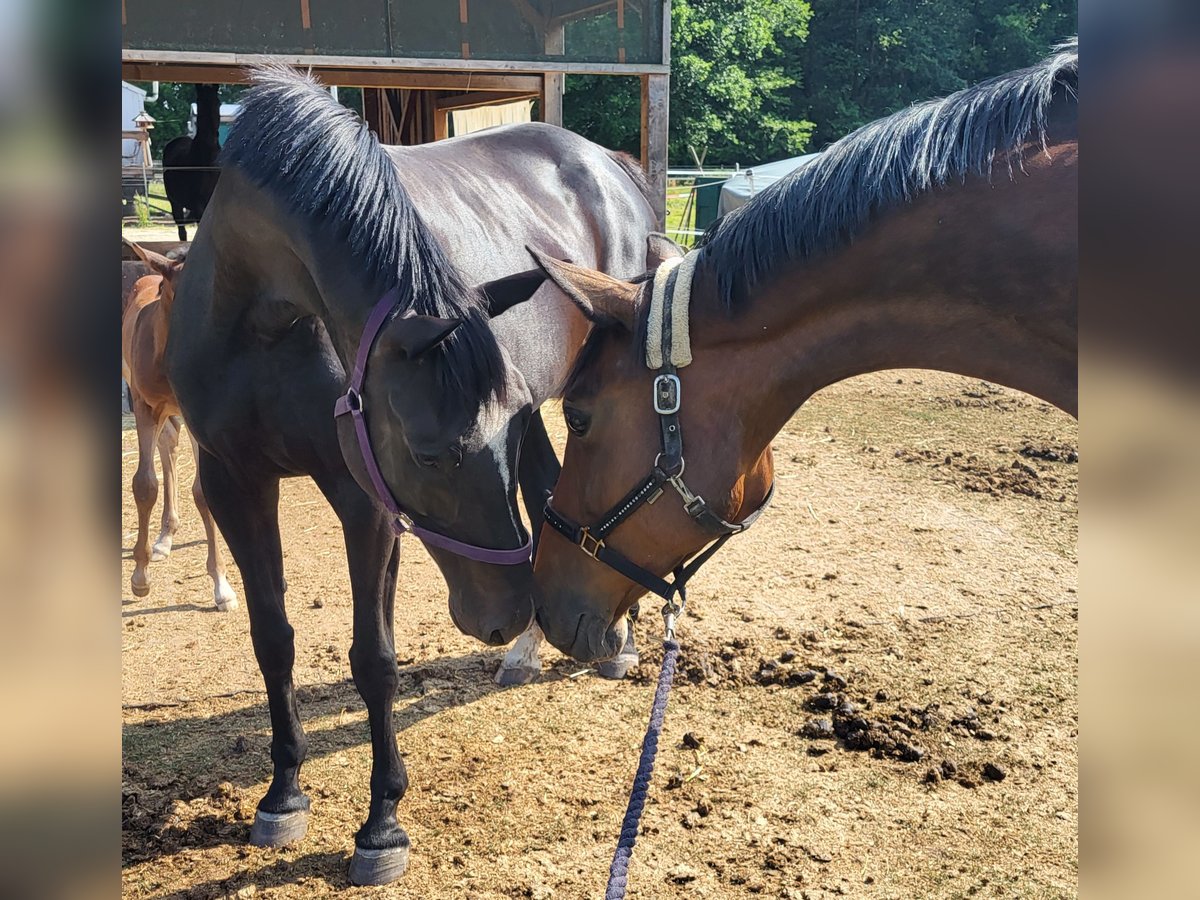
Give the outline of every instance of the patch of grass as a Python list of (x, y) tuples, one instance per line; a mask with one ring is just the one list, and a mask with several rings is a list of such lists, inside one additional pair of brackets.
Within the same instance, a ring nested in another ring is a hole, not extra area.
[(669, 180), (667, 191), (667, 206), (666, 229), (667, 234), (685, 246), (690, 246), (693, 242), (693, 236), (685, 234), (677, 234), (678, 229), (694, 229), (695, 206), (693, 201), (691, 208), (687, 210), (686, 221), (684, 214), (685, 210), (688, 206), (688, 199), (692, 184), (690, 179)]
[(140, 227), (149, 227), (151, 224), (151, 211), (150, 206), (145, 197), (138, 195), (134, 197), (134, 208), (137, 226)]

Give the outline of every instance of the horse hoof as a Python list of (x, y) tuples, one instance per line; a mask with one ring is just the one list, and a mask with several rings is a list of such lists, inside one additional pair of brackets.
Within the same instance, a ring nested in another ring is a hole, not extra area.
[(142, 583), (135, 582), (131, 582), (131, 590), (134, 597), (141, 598), (147, 597), (150, 593), (150, 582)]
[(277, 847), (299, 842), (307, 832), (309, 812), (305, 810), (277, 814), (257, 810), (250, 834), (250, 843), (255, 846), (270, 847)]
[(398, 847), (375, 850), (356, 847), (349, 866), (349, 879), (352, 884), (362, 886), (370, 886), (384, 885), (398, 880), (405, 872), (408, 861), (410, 845), (407, 835), (403, 835), (403, 843)]
[(603, 678), (611, 680), (621, 680), (625, 678), (630, 670), (638, 664), (639, 658), (637, 654), (627, 654), (623, 653), (612, 659), (596, 664), (596, 671)]
[(541, 668), (522, 667), (518, 666), (506, 667), (502, 665), (497, 671), (494, 677), (495, 684), (502, 686), (524, 685), (534, 682), (541, 674)]
[(228, 612), (238, 609), (238, 603), (237, 597), (233, 590), (226, 580), (222, 577), (214, 592), (214, 602), (217, 609), (222, 612)]
[(155, 544), (152, 549), (151, 558), (151, 562), (159, 562), (165, 560), (170, 556), (172, 549), (171, 545), (167, 544)]

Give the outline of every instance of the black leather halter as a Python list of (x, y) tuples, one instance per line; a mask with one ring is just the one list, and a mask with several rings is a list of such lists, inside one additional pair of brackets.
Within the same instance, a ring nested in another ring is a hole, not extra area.
[[(671, 363), (671, 307), (678, 271), (678, 267), (669, 273), (663, 306), (662, 363), (653, 382), (653, 407), (659, 417), (661, 448), (648, 475), (609, 510), (596, 525), (583, 526), (555, 511), (550, 497), (544, 506), (544, 518), (549, 525), (589, 555), (666, 601), (677, 612), (686, 600), (686, 583), (731, 537), (748, 529), (767, 508), (773, 496), (774, 482), (759, 507), (740, 523), (731, 523), (714, 513), (703, 498), (689, 489), (683, 479), (685, 463), (679, 412), (681, 405), (681, 385), (676, 366)], [(716, 536), (714, 542), (673, 570), (673, 580), (669, 581), (640, 566), (606, 544), (606, 538), (641, 506), (655, 503), (668, 486), (678, 492), (688, 516)], [(677, 593), (680, 603), (673, 603)]]

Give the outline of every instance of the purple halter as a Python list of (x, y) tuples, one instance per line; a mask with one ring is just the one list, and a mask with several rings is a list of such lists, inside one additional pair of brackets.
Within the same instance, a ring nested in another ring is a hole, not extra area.
[(516, 565), (530, 562), (532, 537), (521, 547), (510, 550), (489, 549), (462, 542), (422, 527), (414, 522), (400, 507), (384, 479), (372, 448), (364, 416), (365, 411), (361, 392), (368, 358), (377, 337), (398, 301), (397, 292), (395, 287), (384, 295), (373, 309), (363, 331), (348, 388), (345, 394), (337, 399), (334, 410), (335, 417), (349, 413), (353, 420), (357, 441), (364, 464), (378, 498), (393, 518), (392, 527), (398, 537), (409, 530), (427, 545), (437, 547), (474, 561), (500, 565)]

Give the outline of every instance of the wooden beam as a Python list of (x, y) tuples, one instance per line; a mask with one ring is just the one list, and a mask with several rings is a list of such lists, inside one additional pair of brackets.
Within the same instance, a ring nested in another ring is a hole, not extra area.
[(434, 140), (439, 141), (447, 138), (449, 131), (449, 112), (445, 110), (435, 108), (433, 113), (434, 123)]
[[(572, 62), (429, 58), (365, 57), (294, 54), (249, 54), (225, 52), (173, 51), (148, 50), (124, 48), (122, 52), (123, 71), (125, 63), (163, 63), (177, 66), (182, 65), (244, 67), (265, 62), (277, 62), (306, 68), (381, 71), (393, 70), (536, 73), (545, 72), (620, 75), (669, 74), (668, 66), (656, 64), (627, 64)], [(664, 15), (669, 20), (669, 5)]]
[(665, 227), (666, 211), (667, 165), (669, 114), (669, 75), (643, 75), (641, 79), (641, 162), (652, 190), (655, 211), (660, 227)]
[(665, 73), (669, 75), (671, 57), (672, 35), (672, 5), (670, 0), (663, 0), (662, 11), (663, 18), (662, 25), (662, 46), (661, 63)]
[[(325, 84), (349, 87), (385, 87), (415, 90), (471, 90), (507, 92), (516, 91), (537, 92), (541, 85), (541, 74), (514, 74), (395, 70), (375, 70), (319, 68), (313, 70), (315, 76)], [(214, 66), (126, 63), (122, 67), (122, 79), (129, 81), (168, 81), (186, 83), (219, 83), (238, 84), (247, 82), (248, 69), (238, 66)]]
[(474, 92), (463, 94), (447, 96), (437, 99), (436, 106), (437, 110), (449, 111), (466, 109), (530, 99), (539, 96), (538, 92)]
[(302, 28), (307, 31), (311, 29), (310, 0), (300, 0), (301, 20)]
[[(563, 122), (563, 98), (565, 87), (565, 77), (564, 73), (548, 72), (543, 75), (543, 82), (540, 106), (542, 121), (561, 127)], [(565, 30), (562, 22), (550, 22), (547, 27), (544, 40), (544, 47), (547, 55), (562, 55), (565, 51)]]
[(545, 33), (546, 28), (546, 17), (531, 5), (529, 0), (510, 0), (515, 9), (528, 24), (532, 25), (539, 34)]

